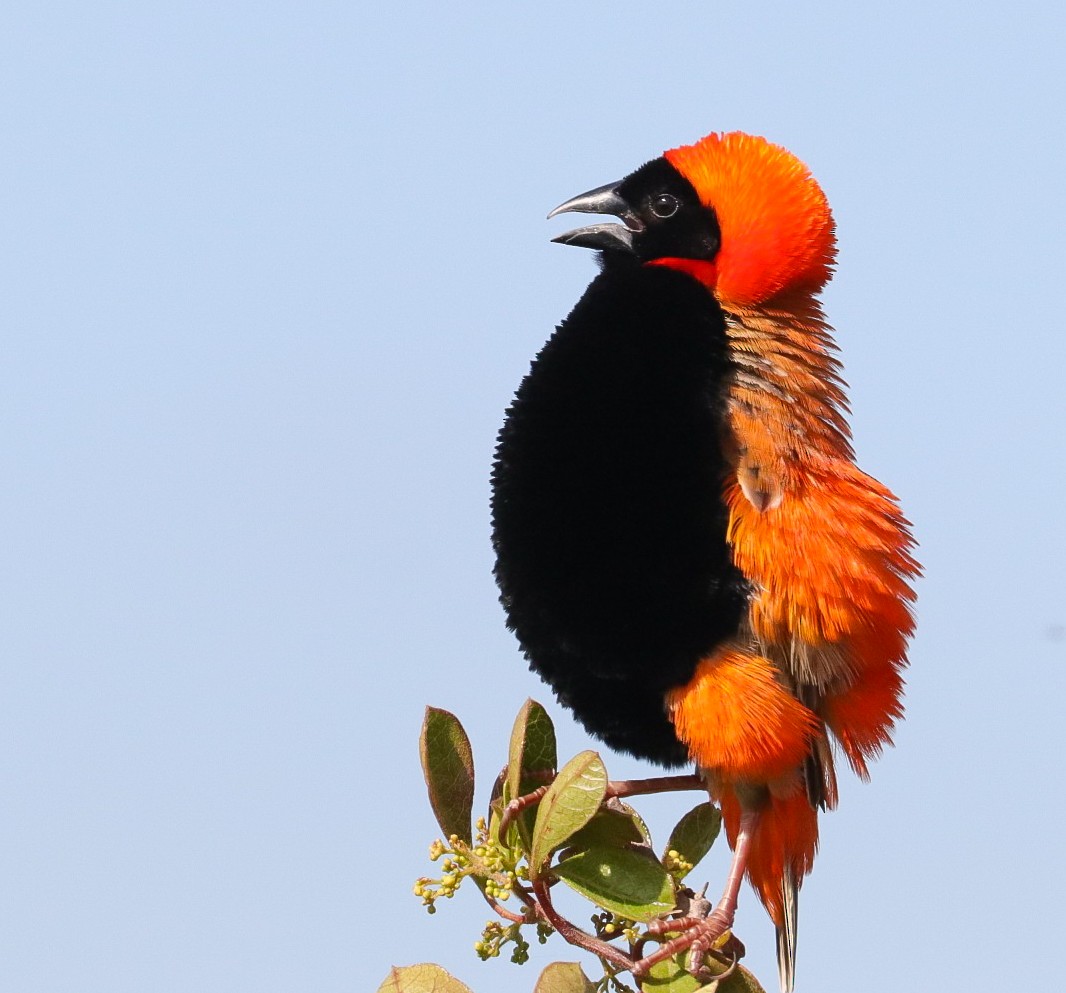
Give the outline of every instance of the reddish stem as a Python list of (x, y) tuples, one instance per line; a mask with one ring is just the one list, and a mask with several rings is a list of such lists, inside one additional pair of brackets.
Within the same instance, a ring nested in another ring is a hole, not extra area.
[(633, 971), (634, 961), (630, 956), (611, 945), (582, 930), (557, 913), (552, 903), (547, 884), (542, 878), (533, 882), (533, 889), (538, 899), (540, 909), (546, 919), (568, 943), (581, 947), (606, 960), (616, 966), (629, 971)]
[(500, 839), (505, 838), (508, 829), (515, 818), (528, 808), (538, 803), (549, 789), (549, 785), (544, 785), (529, 793), (511, 800), (504, 809), (500, 819), (499, 834)]
[(706, 790), (706, 783), (697, 773), (687, 775), (667, 776), (636, 780), (614, 781), (608, 783), (606, 796), (622, 798), (632, 796), (692, 790)]

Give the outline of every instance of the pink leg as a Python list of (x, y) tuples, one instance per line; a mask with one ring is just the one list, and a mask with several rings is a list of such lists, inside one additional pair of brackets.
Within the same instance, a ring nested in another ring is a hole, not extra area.
[(649, 931), (663, 933), (680, 930), (682, 934), (661, 946), (654, 952), (638, 961), (633, 970), (635, 975), (642, 975), (655, 964), (683, 951), (690, 951), (689, 970), (695, 973), (699, 968), (703, 956), (713, 943), (732, 928), (738, 903), (739, 892), (747, 866), (753, 835), (759, 820), (759, 812), (747, 810), (742, 813), (732, 860), (722, 896), (713, 911), (703, 919), (683, 918), (658, 922)]
[(759, 811), (744, 811), (741, 816), (734, 852), (722, 897), (710, 917), (717, 916), (724, 920), (727, 928), (732, 926), (737, 908), (739, 891), (747, 866), (753, 834), (759, 822)]

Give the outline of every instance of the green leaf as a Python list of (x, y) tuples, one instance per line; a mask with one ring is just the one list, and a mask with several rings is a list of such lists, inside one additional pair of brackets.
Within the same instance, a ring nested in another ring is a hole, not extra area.
[[(684, 815), (674, 828), (667, 843), (666, 852), (675, 851), (694, 867), (708, 852), (719, 834), (721, 826), (721, 814), (713, 804), (706, 802), (698, 805)], [(687, 876), (687, 871), (683, 873), (675, 873), (675, 877), (680, 880)]]
[(543, 784), (545, 780), (529, 777), (530, 772), (554, 772), (557, 764), (557, 753), (554, 726), (546, 710), (536, 701), (528, 698), (516, 717), (510, 741), (507, 781), (511, 799), (529, 792)]
[(551, 854), (594, 816), (605, 796), (607, 784), (607, 773), (602, 761), (595, 751), (587, 750), (574, 757), (559, 773), (538, 806), (529, 858), (531, 876), (536, 877)]
[(392, 967), (389, 975), (378, 989), (377, 993), (471, 993), (469, 988), (441, 967), (430, 962), (406, 967)]
[(733, 974), (726, 980), (720, 983), (717, 993), (765, 993), (764, 988), (750, 971), (739, 964)]
[(611, 799), (606, 801), (587, 824), (567, 840), (567, 847), (576, 850), (583, 850), (591, 847), (614, 848), (624, 847), (630, 844), (650, 845), (650, 834), (643, 820), (635, 810), (617, 799)]
[(679, 961), (679, 956), (654, 964), (640, 983), (641, 993), (694, 993), (702, 988), (702, 983), (689, 973)]
[(534, 988), (533, 993), (595, 993), (596, 987), (586, 976), (578, 963), (574, 962), (556, 962), (547, 966), (541, 974)]
[[(544, 708), (534, 700), (528, 699), (517, 715), (510, 739), (505, 795), (507, 800), (516, 799), (546, 784), (546, 779), (532, 774), (539, 773), (554, 773), (557, 766), (557, 751), (554, 727), (550, 717)], [(535, 809), (526, 810), (518, 819), (517, 825), (526, 853), (530, 850), (536, 815)]]
[[(640, 985), (642, 993), (714, 993), (766, 993), (750, 971), (738, 965), (728, 979), (704, 984), (687, 972), (684, 962), (687, 953), (682, 953), (653, 966)], [(727, 966), (711, 960), (706, 963), (709, 970), (717, 974), (725, 973)]]
[(660, 862), (652, 854), (636, 849), (591, 848), (559, 861), (552, 871), (571, 887), (601, 908), (632, 920), (647, 922), (673, 910), (675, 903), (672, 881)]
[(472, 840), (471, 814), (474, 794), (474, 771), (472, 751), (468, 737), (459, 720), (451, 712), (427, 706), (420, 741), (420, 755), (431, 806), (446, 839), (454, 834), (469, 845)]

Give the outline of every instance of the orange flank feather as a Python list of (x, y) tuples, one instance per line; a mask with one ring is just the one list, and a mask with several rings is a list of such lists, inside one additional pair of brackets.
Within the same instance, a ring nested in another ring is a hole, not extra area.
[(891, 728), (902, 713), (900, 700), (906, 643), (914, 625), (908, 605), (914, 596), (906, 580), (917, 568), (909, 553), (910, 539), (890, 493), (846, 460), (809, 457), (802, 472), (792, 472), (788, 489), (777, 508), (761, 514), (734, 484), (725, 493), (731, 514), (730, 537), (736, 563), (759, 588), (748, 615), (754, 641), (781, 664), (782, 676), (812, 704), (860, 775), (866, 775), (866, 762), (890, 741)]
[(694, 759), (704, 768), (712, 769), (725, 780), (772, 782), (789, 776), (802, 764), (819, 723), (816, 717), (779, 683), (772, 662), (732, 647), (700, 663), (695, 678), (682, 689), (666, 696), (679, 737), (687, 743)]

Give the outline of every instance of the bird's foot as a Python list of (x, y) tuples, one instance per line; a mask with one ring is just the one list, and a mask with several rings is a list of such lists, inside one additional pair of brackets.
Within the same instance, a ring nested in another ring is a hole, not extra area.
[[(699, 901), (694, 901), (692, 912), (698, 915), (655, 921), (648, 925), (648, 934), (654, 937), (674, 936), (665, 941), (653, 952), (640, 958), (632, 970), (635, 975), (644, 975), (656, 964), (680, 954), (686, 954), (686, 970), (701, 981), (720, 980), (729, 975), (746, 952), (744, 945), (731, 931), (734, 913), (732, 909), (720, 905), (712, 911), (706, 912), (710, 905), (704, 900), (706, 907), (700, 914)], [(727, 967), (724, 973), (708, 967), (707, 958)]]

